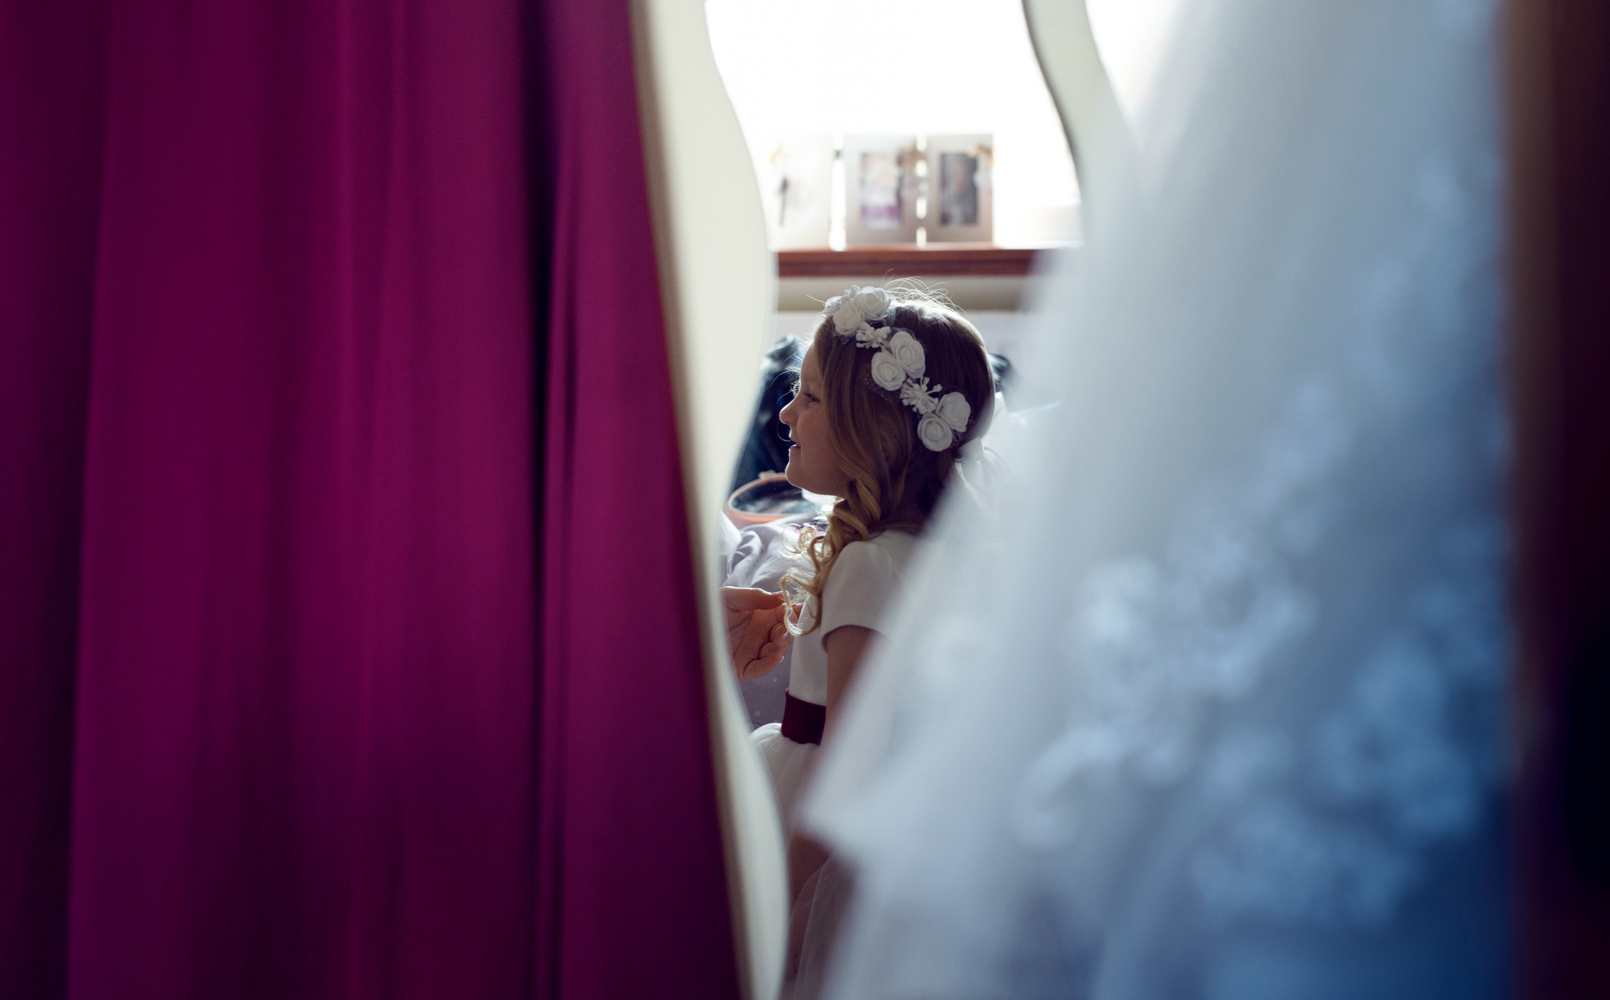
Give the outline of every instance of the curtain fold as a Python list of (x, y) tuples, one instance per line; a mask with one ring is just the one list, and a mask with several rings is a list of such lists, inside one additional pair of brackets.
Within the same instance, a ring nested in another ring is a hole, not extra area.
[(87, 447), (70, 910), (71, 996), (505, 995), (519, 989), (528, 967), (533, 597), (530, 465), (531, 333), (524, 254), (517, 15), (513, 3), (479, 4), (465, 15), (432, 3), (130, 4), (114, 10)]
[(631, 28), (627, 4), (552, 4), (541, 8), (535, 49), (547, 114), (534, 168), (551, 172), (553, 217), (549, 295), (543, 502), (541, 723), (537, 969), (538, 997), (736, 997), (739, 991), (703, 676), (691, 547), (631, 54)]
[(105, 3), (101, 0), (50, 4), (0, 3), (0, 422), (0, 980), (22, 996), (60, 996), (65, 976), (67, 862), (82, 481), (93, 281), (105, 115)]
[(512, 997), (737, 992), (668, 371), (643, 179), (625, 6), (422, 0), (240, 0), (211, 4), (154, 1), (4, 6), (0, 19), (0, 420), (0, 622), (6, 629), (0, 681), (0, 969), (7, 995), (51, 997)]

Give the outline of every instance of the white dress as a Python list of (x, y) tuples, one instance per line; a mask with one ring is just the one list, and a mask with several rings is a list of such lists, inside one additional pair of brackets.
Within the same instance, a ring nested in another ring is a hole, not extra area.
[[(851, 542), (840, 551), (822, 593), (822, 624), (793, 643), (789, 696), (825, 710), (827, 698), (827, 657), (822, 641), (837, 628), (853, 625), (876, 629), (882, 610), (896, 592), (918, 538), (909, 532), (890, 530), (864, 542)], [(775, 789), (785, 836), (793, 834), (798, 799), (820, 744), (798, 741), (782, 734), (783, 723), (771, 723), (754, 730), (751, 738), (767, 764)], [(817, 613), (815, 598), (808, 600), (802, 617), (808, 620)]]
[[(821, 594), (821, 625), (795, 641), (789, 691), (790, 704), (781, 723), (770, 723), (754, 731), (751, 738), (764, 759), (773, 782), (785, 837), (794, 834), (800, 797), (811, 774), (820, 743), (801, 740), (820, 737), (820, 724), (825, 721), (828, 673), (824, 639), (835, 630), (848, 625), (878, 628), (883, 610), (897, 592), (916, 545), (916, 535), (902, 531), (886, 531), (868, 541), (850, 543), (841, 550)], [(791, 947), (778, 1000), (814, 1000), (822, 994), (828, 958), (850, 896), (851, 882), (846, 869), (831, 857), (804, 885), (790, 912)], [(818, 614), (817, 601), (809, 598), (801, 618), (808, 622)], [(812, 724), (800, 726), (802, 717)]]

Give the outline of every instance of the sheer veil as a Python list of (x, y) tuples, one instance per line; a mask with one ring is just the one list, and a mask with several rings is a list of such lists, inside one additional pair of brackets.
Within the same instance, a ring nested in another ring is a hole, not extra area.
[(827, 986), (834, 997), (1470, 997), (1507, 993), (1506, 911), (1499, 797), (1505, 774), (1503, 712), (1508, 633), (1502, 591), (1507, 423), (1500, 393), (1498, 227), (1502, 172), (1496, 137), (1494, 6), (1485, 0), (1193, 0), (1142, 135), (1134, 189), (1105, 207), (1088, 247), (1047, 276), (1040, 329), (1018, 367), (1033, 412), (998, 422), (990, 440), (1014, 472), (986, 505), (947, 506), (818, 774), (806, 817), (856, 870), (856, 896)]

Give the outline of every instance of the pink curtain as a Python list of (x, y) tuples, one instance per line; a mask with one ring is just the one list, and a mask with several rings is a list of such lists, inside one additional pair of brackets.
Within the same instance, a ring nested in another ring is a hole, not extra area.
[(631, 63), (627, 3), (556, 3), (544, 8), (541, 87), (553, 118), (532, 158), (552, 173), (552, 237), (545, 439), (543, 450), (542, 657), (537, 968), (539, 996), (737, 998), (738, 990), (703, 683), (687, 518)]
[(737, 990), (690, 584), (689, 550), (642, 167), (625, 4), (338, 0), (78, 2), (0, 6), (0, 663), (0, 992), (37, 997), (496, 997), (733, 996)]
[(58, 997), (64, 990), (69, 829), (81, 500), (93, 282), (105, 112), (105, 14), (101, 1), (65, 0), (56, 4), (0, 3), (0, 982), (21, 997)]

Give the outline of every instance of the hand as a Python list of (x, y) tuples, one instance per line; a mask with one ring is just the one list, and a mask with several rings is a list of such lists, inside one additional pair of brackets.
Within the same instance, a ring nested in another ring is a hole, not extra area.
[(721, 588), (721, 596), (725, 609), (730, 653), (735, 674), (741, 681), (763, 676), (779, 663), (793, 639), (783, 622), (788, 609), (781, 594), (750, 588)]

